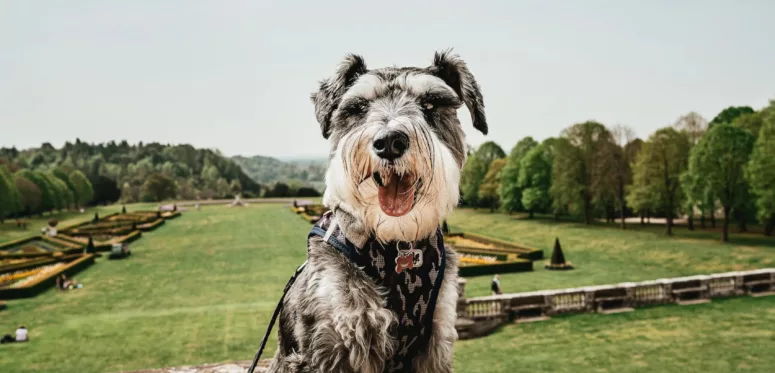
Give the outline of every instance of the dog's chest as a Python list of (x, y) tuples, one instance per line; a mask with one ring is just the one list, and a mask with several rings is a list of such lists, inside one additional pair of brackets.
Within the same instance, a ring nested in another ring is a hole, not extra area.
[[(337, 249), (356, 265), (378, 285), (386, 291), (385, 307), (393, 312), (398, 322), (397, 326), (391, 331), (397, 343), (395, 357), (386, 364), (385, 372), (395, 372), (410, 371), (412, 362), (417, 353), (426, 352), (429, 336), (432, 331), (433, 311), (443, 275), (444, 257), (444, 248), (440, 233), (420, 241), (382, 244), (376, 241), (370, 241), (362, 248), (358, 248), (348, 242), (341, 230), (335, 229), (332, 233), (328, 243), (342, 243), (350, 250)], [(330, 215), (322, 218), (318, 225), (324, 229), (328, 229)]]

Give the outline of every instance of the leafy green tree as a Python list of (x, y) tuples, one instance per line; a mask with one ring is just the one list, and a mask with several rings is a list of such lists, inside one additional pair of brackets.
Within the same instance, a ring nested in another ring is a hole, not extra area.
[(647, 205), (665, 211), (667, 220), (666, 231), (668, 235), (672, 235), (673, 215), (682, 205), (684, 194), (681, 188), (681, 175), (687, 170), (690, 148), (690, 141), (687, 135), (669, 127), (658, 130), (644, 143), (634, 166), (634, 196), (630, 199), (637, 203), (644, 197), (651, 199)]
[(9, 170), (5, 165), (0, 164), (0, 223), (2, 223), (6, 217), (16, 214), (22, 210), (22, 204), (19, 193), (13, 180), (12, 175)]
[(744, 205), (748, 187), (744, 174), (744, 169), (750, 158), (754, 143), (754, 137), (749, 131), (729, 124), (718, 124), (711, 128), (692, 151), (689, 168), (690, 175), (696, 180), (702, 180), (708, 194), (721, 203), (724, 213), (722, 240), (728, 243), (728, 227), (730, 215), (733, 209), (740, 208)]
[(140, 197), (143, 202), (160, 202), (169, 199), (175, 198), (177, 191), (177, 187), (174, 180), (160, 173), (152, 173), (141, 187), (140, 192)]
[(67, 209), (74, 204), (75, 197), (70, 189), (64, 181), (57, 177), (52, 173), (50, 173), (45, 176), (47, 176), (55, 191), (56, 198), (55, 202), (56, 208), (62, 210)]
[(490, 141), (482, 144), (468, 159), (461, 172), (461, 188), (464, 202), (471, 206), (480, 206), (479, 195), (479, 188), (482, 183), (492, 161), (496, 159), (505, 157), (505, 152), (495, 143)]
[(236, 179), (235, 179), (231, 181), (230, 185), (230, 189), (231, 193), (235, 195), (238, 194), (242, 193), (242, 187), (240, 182)]
[[(60, 165), (60, 166), (51, 171), (53, 175), (60, 180), (63, 181), (70, 191), (72, 195), (74, 200), (78, 199), (76, 187), (72, 183), (69, 178), (69, 173), (75, 168), (71, 167), (64, 167)], [(69, 155), (67, 159), (73, 159)]]
[(19, 193), (22, 208), (21, 212), (26, 215), (41, 212), (42, 195), (40, 189), (30, 180), (18, 173), (14, 174), (14, 183)]
[(48, 178), (42, 173), (28, 169), (18, 170), (16, 174), (29, 180), (37, 186), (41, 193), (41, 200), (40, 207), (34, 212), (41, 213), (49, 211), (55, 208), (55, 200), (56, 196), (52, 190), (52, 187), (48, 181)]
[(605, 158), (607, 153), (608, 145), (612, 142), (611, 134), (605, 126), (597, 122), (589, 121), (583, 123), (576, 124), (564, 130), (560, 141), (555, 146), (552, 170), (552, 183), (550, 194), (553, 201), (555, 211), (566, 210), (582, 215), (586, 224), (592, 223), (593, 215), (593, 201), (596, 195), (600, 195), (600, 188), (604, 188), (608, 184), (600, 178), (608, 175), (599, 171), (598, 165), (606, 164)]
[[(775, 227), (775, 110), (764, 117), (761, 129), (758, 137), (755, 143), (752, 155), (746, 170), (746, 176), (756, 200), (755, 200), (759, 218), (765, 225), (765, 235), (771, 236)], [(771, 101), (770, 107), (775, 108), (775, 101)]]
[(500, 203), (498, 193), (502, 171), (506, 163), (506, 158), (498, 158), (500, 159), (493, 160), (489, 167), (487, 172), (479, 189), (479, 199), (482, 205), (491, 207), (490, 208), (491, 213), (497, 208)]
[(132, 186), (129, 182), (125, 182), (122, 186), (121, 191), (120, 201), (123, 203), (130, 203), (137, 202), (139, 198), (135, 192), (134, 188)]
[(756, 137), (758, 137), (761, 129), (764, 124), (764, 112), (755, 112), (753, 113), (748, 113), (741, 115), (735, 119), (732, 124), (738, 127), (743, 128), (747, 130)]
[(71, 172), (68, 178), (75, 191), (74, 196), (75, 194), (76, 199), (75, 203), (76, 207), (80, 207), (85, 206), (92, 201), (94, 194), (93, 188), (91, 183), (86, 176), (80, 170), (76, 170)]
[(216, 183), (216, 191), (219, 197), (225, 197), (230, 194), (230, 185), (226, 180), (225, 178), (219, 178)]
[(518, 186), (522, 189), (521, 198), (521, 204), (528, 212), (531, 220), (536, 212), (543, 212), (549, 207), (550, 203), (549, 191), (551, 186), (552, 168), (552, 155), (550, 147), (546, 141), (529, 150), (522, 159), (519, 168)]
[(510, 213), (523, 210), (522, 200), (522, 189), (519, 185), (519, 180), (521, 161), (530, 150), (539, 144), (531, 137), (525, 137), (518, 142), (511, 150), (501, 175), (501, 183), (498, 192), (503, 209)]
[(755, 112), (751, 107), (747, 106), (731, 106), (726, 108), (715, 117), (709, 122), (708, 127), (709, 129), (716, 125), (721, 124), (731, 124), (739, 117), (745, 114), (751, 114)]

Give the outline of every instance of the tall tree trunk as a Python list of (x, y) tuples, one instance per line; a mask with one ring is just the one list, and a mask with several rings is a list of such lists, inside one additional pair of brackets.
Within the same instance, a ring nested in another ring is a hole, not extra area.
[(700, 224), (702, 229), (705, 229), (706, 227), (705, 216), (705, 212), (703, 211), (701, 211), (700, 220)]
[(743, 232), (747, 232), (747, 224), (745, 210), (742, 208), (735, 208), (734, 210), (738, 225), (738, 232), (743, 233)]
[(772, 236), (773, 232), (775, 229), (775, 216), (772, 216), (768, 221), (765, 226), (764, 232), (765, 236)]
[(688, 216), (688, 228), (690, 231), (694, 230), (694, 218), (693, 213), (690, 213)]
[(716, 225), (715, 212), (713, 207), (710, 212), (711, 227), (714, 228), (716, 228)]
[(673, 217), (673, 213), (672, 215), (673, 208), (672, 203), (668, 203), (668, 207), (666, 217), (666, 234), (670, 236), (672, 235)]
[(649, 224), (650, 225), (651, 211), (649, 210), (651, 209), (647, 210), (647, 224)]
[(730, 212), (730, 207), (725, 205), (723, 208), (724, 214), (723, 220), (722, 235), (722, 240), (723, 242), (727, 242), (729, 241), (728, 234), (729, 218)]
[(641, 211), (639, 215), (640, 215), (640, 223), (641, 225), (645, 225), (645, 220), (644, 222), (645, 215), (643, 211)]
[(589, 198), (585, 197), (584, 202), (584, 223), (588, 225), (591, 221), (590, 212), (590, 203)]
[(621, 222), (621, 229), (626, 229), (626, 212), (625, 201), (623, 200), (621, 200), (621, 210), (620, 214)]

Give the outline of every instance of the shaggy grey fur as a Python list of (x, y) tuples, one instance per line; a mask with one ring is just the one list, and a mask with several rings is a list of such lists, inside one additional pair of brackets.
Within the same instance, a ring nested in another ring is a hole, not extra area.
[[(393, 313), (385, 307), (385, 289), (378, 287), (372, 279), (319, 237), (310, 239), (307, 265), (287, 294), (279, 320), (277, 352), (268, 372), (352, 372), (381, 373), (398, 347), (389, 330), (397, 321)], [(424, 68), (388, 68), (368, 70), (362, 57), (350, 55), (341, 64), (332, 77), (320, 83), (320, 90), (312, 95), (316, 114), (324, 137), (331, 140), (332, 160), (341, 139), (364, 124), (367, 117), (379, 121), (384, 112), (379, 108), (390, 107), (389, 113), (399, 113), (423, 122), (423, 134), (414, 136), (413, 140), (425, 141), (430, 153), (433, 146), (443, 146), (452, 154), (456, 168), (462, 168), (466, 157), (463, 131), (455, 110), (465, 103), (471, 113), (474, 127), (484, 133), (488, 133), (482, 98), (479, 87), (463, 61), (448, 51), (436, 54), (431, 66)], [(418, 346), (423, 353), (416, 357), (411, 371), (423, 373), (452, 373), (453, 344), (457, 337), (455, 329), (457, 293), (457, 258), (455, 253), (447, 246), (447, 266), (433, 317), (433, 328), (428, 346)], [(376, 229), (358, 218), (358, 206), (352, 206), (332, 197), (328, 202), (342, 231), (349, 240), (359, 247), (373, 237)], [(366, 75), (375, 83), (365, 95), (347, 94)], [(433, 84), (424, 85), (423, 75), (440, 79), (452, 90), (433, 88)], [(439, 145), (432, 144), (431, 137), (438, 138)], [(329, 186), (335, 181), (326, 179)], [(385, 113), (385, 124), (390, 120)]]

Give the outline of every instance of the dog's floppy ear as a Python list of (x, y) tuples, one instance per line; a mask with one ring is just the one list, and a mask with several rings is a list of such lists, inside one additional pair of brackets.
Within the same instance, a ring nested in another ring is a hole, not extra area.
[(488, 133), (488, 128), (484, 108), (483, 98), (478, 84), (469, 70), (466, 64), (457, 54), (453, 54), (451, 49), (444, 51), (435, 53), (433, 64), (429, 69), (430, 73), (440, 78), (456, 92), (460, 98), (466, 105), (471, 114), (474, 127), (485, 135)]
[(362, 57), (354, 54), (349, 54), (339, 66), (337, 70), (333, 76), (320, 82), (320, 86), (319, 90), (311, 95), (311, 99), (315, 106), (316, 118), (320, 124), (323, 135), (327, 140), (331, 132), (331, 118), (333, 113), (339, 105), (342, 97), (349, 87), (352, 86), (359, 76), (364, 74), (368, 71), (365, 63)]

